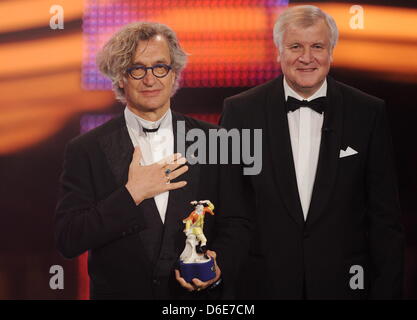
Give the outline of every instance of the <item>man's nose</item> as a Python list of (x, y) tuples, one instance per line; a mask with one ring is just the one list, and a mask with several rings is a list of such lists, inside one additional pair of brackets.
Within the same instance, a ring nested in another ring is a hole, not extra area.
[(313, 57), (312, 50), (309, 48), (305, 48), (299, 58), (299, 61), (303, 63), (308, 64), (312, 62), (313, 61)]
[(143, 79), (143, 83), (147, 86), (153, 86), (156, 80), (156, 78), (153, 74), (151, 69), (148, 69), (146, 74), (144, 78)]

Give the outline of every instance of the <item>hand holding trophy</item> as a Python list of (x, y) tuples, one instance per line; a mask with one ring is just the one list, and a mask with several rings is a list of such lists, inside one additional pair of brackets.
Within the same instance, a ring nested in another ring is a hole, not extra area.
[(207, 240), (203, 232), (204, 224), (204, 218), (206, 213), (213, 215), (214, 206), (209, 200), (191, 201), (191, 203), (194, 207), (194, 211), (191, 212), (188, 217), (183, 220), (185, 227), (184, 232), (187, 237), (185, 247), (180, 257), (179, 266), (180, 264), (180, 272), (176, 271), (176, 277), (182, 286), (191, 291), (195, 290), (200, 291), (219, 279), (221, 273), (215, 262), (216, 253), (206, 249)]

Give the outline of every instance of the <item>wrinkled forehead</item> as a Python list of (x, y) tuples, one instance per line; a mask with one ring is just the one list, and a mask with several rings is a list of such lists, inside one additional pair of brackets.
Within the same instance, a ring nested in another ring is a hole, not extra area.
[(284, 34), (284, 39), (288, 41), (303, 41), (318, 42), (316, 41), (326, 42), (330, 41), (331, 36), (331, 32), (329, 27), (323, 19), (320, 19), (314, 22), (309, 20), (307, 21), (296, 21), (289, 23), (285, 29)]

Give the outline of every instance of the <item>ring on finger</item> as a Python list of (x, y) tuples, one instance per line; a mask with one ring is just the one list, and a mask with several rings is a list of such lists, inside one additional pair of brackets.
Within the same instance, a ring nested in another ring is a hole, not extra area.
[(163, 172), (165, 173), (166, 183), (167, 184), (171, 183), (170, 182), (170, 178), (169, 175), (171, 172), (172, 171), (168, 168)]
[(166, 184), (170, 184), (170, 178), (167, 174), (165, 177), (166, 179)]

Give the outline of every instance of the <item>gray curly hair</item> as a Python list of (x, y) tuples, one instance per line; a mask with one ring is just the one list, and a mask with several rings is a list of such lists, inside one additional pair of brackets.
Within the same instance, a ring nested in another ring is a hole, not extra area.
[(172, 69), (175, 73), (175, 82), (171, 96), (174, 95), (179, 87), (179, 83), (182, 70), (184, 69), (187, 62), (187, 55), (181, 47), (173, 30), (164, 24), (153, 22), (135, 22), (125, 26), (112, 36), (98, 53), (96, 61), (98, 67), (101, 73), (107, 77), (112, 81), (112, 88), (115, 93), (117, 99), (123, 103), (126, 103), (125, 93), (123, 88), (119, 87), (119, 81), (125, 77), (127, 68), (131, 66), (138, 45), (140, 41), (146, 41), (151, 39), (158, 35), (163, 36), (167, 41), (170, 53), (171, 63)]
[(291, 23), (305, 28), (309, 27), (313, 25), (320, 20), (324, 20), (328, 27), (330, 32), (330, 41), (331, 49), (333, 50), (337, 43), (339, 34), (337, 26), (335, 20), (329, 15), (316, 6), (308, 5), (297, 6), (291, 7), (283, 11), (278, 18), (273, 30), (273, 36), (274, 42), (279, 51), (281, 52), (283, 47), (282, 45), (283, 37), (285, 31)]

